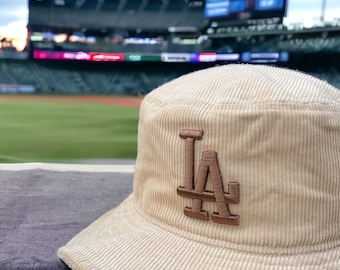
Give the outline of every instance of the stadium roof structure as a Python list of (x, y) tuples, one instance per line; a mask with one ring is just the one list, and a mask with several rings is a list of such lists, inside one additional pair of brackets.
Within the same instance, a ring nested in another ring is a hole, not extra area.
[(191, 8), (187, 1), (183, 0), (29, 0), (29, 25), (34, 26), (39, 25), (54, 27), (96, 29), (116, 29), (156, 31), (162, 31), (166, 30), (170, 27), (195, 27), (200, 29), (207, 24), (202, 7)]

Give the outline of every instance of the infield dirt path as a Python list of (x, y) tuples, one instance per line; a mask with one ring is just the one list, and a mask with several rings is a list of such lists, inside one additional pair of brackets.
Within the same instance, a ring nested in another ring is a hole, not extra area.
[(89, 95), (52, 95), (8, 95), (0, 95), (0, 100), (14, 100), (31, 101), (54, 102), (65, 102), (74, 103), (78, 102), (87, 103), (92, 103), (110, 105), (115, 105), (128, 106), (139, 107), (142, 101), (143, 97), (129, 97), (111, 96), (93, 95), (95, 96)]

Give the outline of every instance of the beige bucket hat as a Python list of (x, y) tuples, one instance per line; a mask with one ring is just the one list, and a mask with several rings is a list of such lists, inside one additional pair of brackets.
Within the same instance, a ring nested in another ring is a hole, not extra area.
[(340, 269), (340, 91), (320, 80), (300, 72), (270, 66), (233, 64), (201, 70), (183, 76), (161, 86), (146, 96), (141, 105), (138, 136), (138, 156), (136, 162), (133, 193), (121, 205), (102, 216), (58, 251), (58, 255), (69, 267), (76, 269)]

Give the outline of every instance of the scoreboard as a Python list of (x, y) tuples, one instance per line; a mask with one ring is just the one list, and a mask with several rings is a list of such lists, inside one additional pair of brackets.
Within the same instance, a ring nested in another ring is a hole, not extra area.
[(204, 12), (205, 17), (211, 20), (232, 21), (241, 23), (250, 20), (270, 18), (274, 18), (277, 17), (281, 18), (285, 15), (286, 9), (286, 0), (206, 0)]

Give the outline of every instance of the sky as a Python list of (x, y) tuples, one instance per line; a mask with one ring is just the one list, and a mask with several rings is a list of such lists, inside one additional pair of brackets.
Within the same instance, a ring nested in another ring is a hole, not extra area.
[[(340, 18), (340, 0), (288, 0), (287, 15), (284, 20), (284, 24), (301, 23), (310, 28), (321, 16), (321, 9), (323, 1), (326, 1), (325, 17), (325, 21), (331, 21), (335, 18)], [(27, 32), (26, 34), (25, 28), (28, 20), (28, 0), (0, 0), (0, 9), (1, 13), (0, 20), (0, 36), (6, 36), (10, 35), (26, 39)]]

